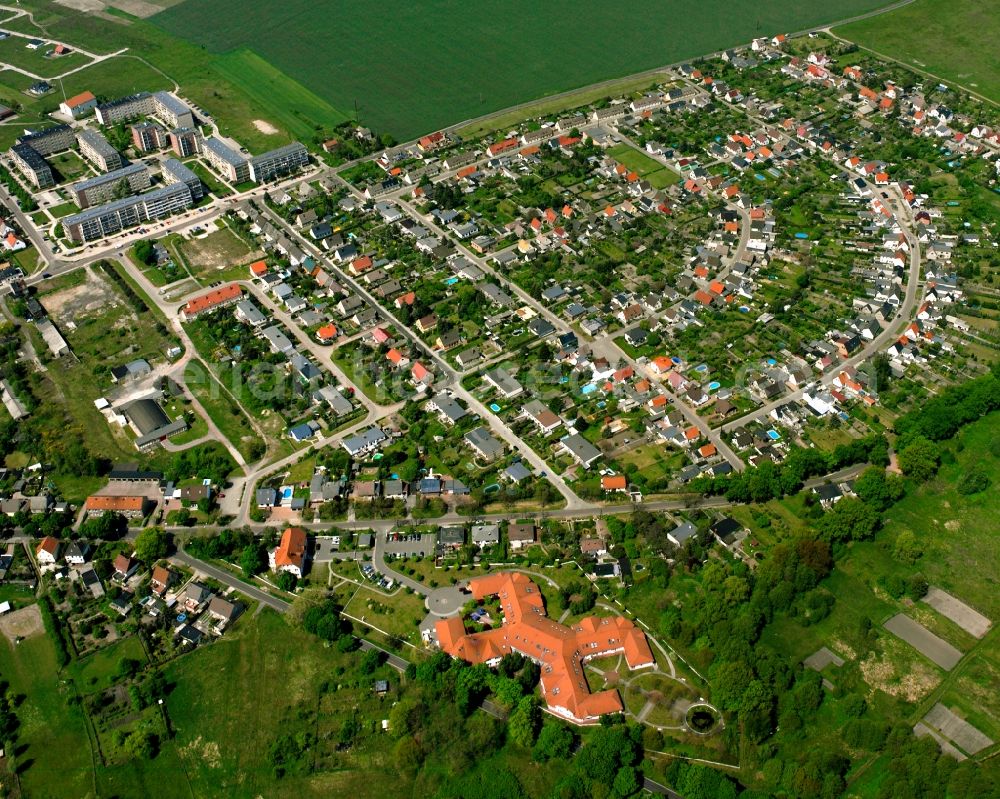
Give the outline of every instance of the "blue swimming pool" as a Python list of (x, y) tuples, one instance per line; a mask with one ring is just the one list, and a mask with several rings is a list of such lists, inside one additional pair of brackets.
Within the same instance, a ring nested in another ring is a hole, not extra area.
[(596, 390), (597, 388), (596, 384), (592, 383), (586, 385), (581, 388), (581, 393), (584, 395), (588, 395)]
[(602, 408), (606, 407), (607, 403), (606, 402), (602, 400), (597, 403), (597, 408)]
[(457, 277), (450, 277), (444, 281), (448, 286), (453, 285), (458, 282), (459, 282), (459, 278)]
[(766, 361), (769, 366), (773, 366), (777, 365), (777, 361), (775, 359), (771, 358), (767, 358)]
[(804, 232), (798, 232), (794, 234), (796, 239), (805, 240), (809, 238), (808, 234)]
[(775, 441), (780, 440), (781, 436), (776, 430), (772, 429), (767, 431), (767, 434), (770, 439)]
[(497, 403), (491, 403), (489, 407), (495, 413), (499, 413), (501, 409), (501, 405), (500, 407)]
[(704, 373), (708, 372), (709, 368), (707, 364), (703, 363), (695, 367), (695, 371), (700, 373)]
[(286, 487), (282, 490), (281, 495), (283, 499), (290, 499), (293, 495), (293, 489), (290, 487)]
[(755, 173), (754, 177), (759, 181), (763, 181), (766, 180), (765, 176), (759, 173)]
[(682, 363), (682, 362), (681, 358), (677, 356), (672, 356), (670, 360), (672, 360), (670, 361), (676, 365), (678, 365)]
[(744, 305), (745, 306), (739, 306), (738, 310), (743, 313), (747, 313), (751, 310), (750, 309), (749, 307)]
[(707, 387), (708, 391), (714, 391), (720, 388), (721, 384), (717, 381), (711, 381)]

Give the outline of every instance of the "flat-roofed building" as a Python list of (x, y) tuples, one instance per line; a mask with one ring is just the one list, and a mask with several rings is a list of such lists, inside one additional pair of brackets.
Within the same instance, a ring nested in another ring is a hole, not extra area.
[(54, 175), (49, 164), (34, 148), (27, 144), (16, 144), (10, 151), (11, 159), (19, 171), (38, 189), (44, 189), (55, 185)]
[(125, 163), (121, 153), (110, 144), (101, 132), (87, 128), (77, 134), (77, 141), (82, 155), (104, 172), (110, 172), (121, 169)]
[(135, 163), (72, 185), (70, 190), (78, 206), (83, 209), (120, 198), (125, 194), (137, 194), (150, 186), (150, 178), (148, 169), (144, 163)]
[(170, 420), (157, 401), (151, 398), (145, 398), (132, 401), (120, 409), (122, 413), (128, 421), (130, 426), (136, 434), (135, 444), (138, 449), (143, 450), (158, 444), (170, 436), (187, 429), (187, 424), (183, 417), (174, 421)]
[(17, 144), (28, 144), (43, 157), (61, 151), (74, 148), (76, 144), (76, 139), (73, 129), (67, 125), (57, 125), (27, 133), (17, 138)]
[(175, 128), (168, 133), (169, 145), (173, 151), (177, 156), (182, 158), (192, 156), (198, 154), (201, 150), (201, 135), (197, 129), (187, 127), (183, 128)]
[(144, 121), (131, 126), (130, 131), (133, 144), (138, 151), (149, 152), (163, 149), (167, 144), (167, 134), (162, 125), (153, 121)]
[(99, 104), (95, 107), (95, 114), (99, 123), (106, 126), (116, 124), (123, 121), (153, 114), (154, 108), (153, 96), (148, 92), (142, 92)]
[(159, 91), (153, 94), (153, 108), (152, 113), (171, 128), (193, 128), (195, 123), (193, 114), (189, 106), (172, 94), (165, 91)]
[(197, 175), (188, 167), (175, 158), (168, 158), (162, 162), (162, 175), (166, 184), (183, 183), (189, 187), (194, 200), (200, 199), (204, 193), (203, 185)]
[(190, 188), (184, 183), (168, 185), (150, 192), (121, 199), (88, 209), (63, 220), (64, 229), (72, 240), (82, 242), (99, 239), (144, 222), (165, 217), (190, 207), (193, 201)]
[(215, 136), (204, 139), (203, 153), (209, 164), (227, 180), (233, 183), (242, 183), (250, 180), (250, 173), (249, 160), (243, 155)]
[(291, 173), (308, 163), (308, 151), (300, 142), (293, 142), (289, 144), (251, 158), (249, 162), (250, 179), (258, 183), (263, 183)]

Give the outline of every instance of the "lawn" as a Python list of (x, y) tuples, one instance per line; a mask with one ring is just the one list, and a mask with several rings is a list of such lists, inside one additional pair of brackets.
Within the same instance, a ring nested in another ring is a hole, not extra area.
[[(21, 726), (17, 733), (19, 754), (17, 758), (23, 795), (45, 797), (92, 795), (92, 754), (84, 716), (78, 705), (72, 704), (73, 689), (62, 681), (57, 671), (55, 650), (51, 639), (45, 634), (25, 638), (15, 649), (4, 636), (0, 636), (0, 672), (14, 694), (27, 697), (17, 711)], [(52, 762), (58, 762), (59, 768), (47, 767)]]
[(996, 102), (1000, 102), (1000, 61), (994, 56), (995, 44), (1000, 33), (1000, 17), (994, 0), (916, 0), (911, 4), (893, 11), (884, 17), (878, 17), (836, 28), (835, 33), (858, 44), (981, 94)]
[(236, 405), (231, 396), (221, 385), (216, 378), (200, 360), (195, 359), (190, 362), (185, 370), (185, 385), (192, 394), (202, 405), (220, 431), (249, 462), (256, 460), (254, 444), (264, 445), (244, 411)]
[(649, 181), (654, 188), (661, 189), (676, 183), (681, 179), (679, 175), (659, 162), (628, 144), (623, 143), (607, 150), (610, 155), (630, 170), (635, 172), (642, 178)]
[(246, 277), (246, 269), (239, 268), (263, 254), (259, 251), (253, 250), (227, 226), (200, 238), (180, 241), (177, 246), (189, 267), (192, 276), (204, 283)]
[[(369, 752), (366, 747), (337, 758), (338, 770), (306, 776), (289, 775), (277, 783), (267, 753), (278, 736), (304, 728), (316, 731), (315, 723), (304, 720), (321, 705), (320, 686), (342, 667), (350, 667), (356, 655), (344, 655), (323, 646), (317, 639), (287, 625), (283, 618), (266, 609), (214, 644), (181, 658), (167, 668), (167, 681), (176, 685), (167, 700), (167, 710), (176, 733), (176, 742), (194, 796), (225, 796), (231, 798), (283, 795), (305, 797), (388, 794), (395, 775), (378, 750)], [(343, 690), (327, 695), (322, 699), (359, 707), (366, 716), (373, 717), (381, 710), (368, 707), (376, 702), (366, 684), (360, 691), (345, 683)]]
[(352, 597), (344, 608), (345, 613), (384, 633), (397, 636), (412, 643), (419, 643), (418, 625), (427, 614), (422, 596), (410, 593), (401, 588), (389, 597), (366, 586), (354, 591), (352, 586)]
[[(754, 36), (807, 28), (885, 6), (883, 0), (845, 0), (817, 5), (781, 0), (769, 3), (680, 0), (668, 6), (654, 0), (637, 0), (623, 17), (620, 6), (589, 0), (574, 4), (571, 14), (560, 4), (514, 3), (497, 19), (494, 6), (480, 0), (453, 1), (417, 5), (396, 0), (377, 5), (349, 3), (344, 0), (295, 0), (280, 4), (241, 0), (187, 0), (151, 18), (152, 23), (217, 55), (250, 49), (345, 116), (352, 116), (356, 102), (361, 123), (401, 139), (560, 92), (627, 75), (750, 41)], [(373, 48), (371, 38), (350, 33), (377, 29), (379, 46)], [(414, 68), (413, 53), (435, 53)]]

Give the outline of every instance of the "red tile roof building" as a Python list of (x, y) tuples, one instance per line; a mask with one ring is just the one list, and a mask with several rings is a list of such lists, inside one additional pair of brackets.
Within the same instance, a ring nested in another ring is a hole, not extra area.
[(242, 287), (236, 283), (231, 283), (192, 299), (181, 310), (182, 319), (187, 320), (194, 319), (199, 315), (238, 301), (242, 295)]
[(540, 690), (551, 712), (579, 724), (595, 722), (601, 715), (623, 711), (619, 694), (612, 689), (591, 694), (584, 672), (585, 663), (588, 659), (622, 652), (630, 669), (653, 667), (655, 662), (644, 633), (630, 621), (618, 616), (585, 618), (575, 625), (565, 626), (547, 617), (541, 593), (529, 577), (519, 572), (501, 572), (471, 580), (469, 587), (477, 601), (492, 595), (499, 595), (503, 617), (502, 626), (481, 633), (467, 634), (461, 616), (437, 621), (436, 631), (441, 649), (452, 656), (473, 663), (495, 664), (506, 654), (516, 651), (541, 665)]
[(287, 571), (298, 577), (302, 576), (306, 556), (307, 538), (305, 530), (299, 527), (288, 527), (283, 532), (278, 547), (269, 554), (269, 567), (275, 571)]

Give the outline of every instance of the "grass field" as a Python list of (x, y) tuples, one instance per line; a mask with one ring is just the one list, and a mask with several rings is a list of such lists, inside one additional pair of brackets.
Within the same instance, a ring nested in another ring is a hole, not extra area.
[(676, 183), (681, 179), (679, 175), (659, 162), (628, 144), (623, 143), (609, 149), (608, 154), (630, 170), (635, 172), (643, 179), (648, 180), (654, 188), (661, 189)]
[(246, 93), (260, 109), (262, 119), (284, 129), (294, 137), (307, 140), (313, 137), (317, 126), (333, 127), (347, 120), (347, 116), (250, 50), (243, 49), (227, 54), (215, 60), (212, 65), (221, 75)]
[(224, 390), (216, 378), (200, 360), (194, 359), (185, 368), (185, 385), (205, 409), (220, 431), (248, 461), (253, 460), (253, 444), (261, 441), (245, 413), (233, 401), (230, 394)]
[[(63, 682), (57, 673), (55, 650), (51, 639), (46, 635), (36, 635), (23, 640), (15, 649), (5, 637), (0, 636), (0, 672), (15, 694), (23, 694), (27, 698), (16, 713), (22, 724), (18, 732), (18, 765), (23, 795), (45, 797), (93, 795), (91, 749), (82, 712), (78, 706), (68, 703), (73, 690)], [(53, 762), (60, 763), (58, 768), (46, 767)]]
[(203, 238), (179, 241), (177, 245), (189, 266), (192, 276), (204, 283), (208, 283), (246, 277), (247, 271), (243, 267), (253, 259), (261, 256), (262, 252), (253, 250), (229, 228), (225, 227), (208, 234)]
[[(750, 41), (754, 36), (807, 28), (885, 6), (883, 0), (842, 0), (818, 5), (782, 1), (767, 3), (678, 0), (668, 6), (655, 0), (636, 0), (623, 17), (620, 7), (594, 0), (575, 3), (570, 14), (564, 5), (521, 2), (506, 6), (499, 17), (495, 6), (481, 0), (452, 0), (420, 5), (394, 0), (378, 5), (349, 3), (344, 0), (294, 0), (281, 4), (232, 0), (188, 0), (153, 17), (151, 22), (218, 55), (249, 48), (346, 116), (359, 104), (361, 124), (404, 138), (552, 94), (646, 70)], [(378, 31), (377, 46), (361, 31)], [(427, 54), (416, 67), (413, 54)]]
[[(167, 699), (167, 709), (176, 732), (176, 741), (194, 796), (258, 797), (283, 795), (305, 797), (380, 795), (389, 791), (394, 773), (381, 762), (380, 752), (353, 751), (339, 762), (340, 770), (303, 777), (288, 775), (278, 784), (268, 761), (268, 749), (279, 735), (302, 728), (301, 715), (320, 706), (320, 682), (334, 678), (337, 667), (349, 666), (355, 656), (339, 654), (305, 633), (289, 627), (279, 615), (267, 610), (255, 617), (244, 619), (239, 628), (215, 643), (177, 661), (167, 669), (167, 680), (177, 686)], [(324, 701), (357, 705), (370, 717), (373, 700), (370, 689), (352, 690), (345, 685), (343, 690), (323, 697)], [(348, 707), (340, 708), (340, 722)], [(371, 771), (358, 770), (358, 766), (371, 767)]]
[(994, 0), (916, 0), (911, 4), (890, 12), (887, 16), (874, 18), (836, 28), (835, 33), (858, 44), (981, 94), (996, 102), (1000, 102), (1000, 61), (995, 54), (995, 45), (1000, 32), (1000, 13)]

